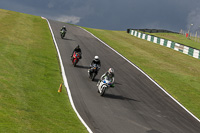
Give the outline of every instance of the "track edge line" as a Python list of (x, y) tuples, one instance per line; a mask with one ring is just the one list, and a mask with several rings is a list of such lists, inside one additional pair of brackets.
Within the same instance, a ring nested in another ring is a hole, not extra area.
[(82, 118), (76, 109), (76, 108), (73, 101), (71, 94), (71, 91), (70, 91), (66, 75), (65, 74), (64, 66), (63, 65), (61, 56), (59, 51), (58, 46), (53, 33), (51, 26), (48, 20), (49, 19), (47, 19), (43, 17), (41, 17), (41, 18), (46, 20), (48, 24), (49, 28), (51, 32), (52, 37), (57, 51), (59, 57), (61, 69), (62, 71), (62, 75), (64, 83), (65, 86), (69, 97), (70, 102), (72, 107), (79, 119), (86, 128), (87, 129), (89, 133), (93, 133), (92, 131)]
[(172, 96), (164, 89), (155, 81), (143, 71), (137, 66), (130, 61), (125, 57), (111, 47), (107, 44), (94, 35), (90, 32), (85, 29), (81, 28), (83, 27), (77, 26), (78, 27), (82, 29), (90, 34), (106, 46), (112, 50), (123, 58), (128, 62), (142, 73), (148, 78), (157, 86), (166, 94), (172, 99), (180, 106), (187, 112), (192, 116), (199, 122), (200, 122), (200, 120), (192, 113), (188, 110), (180, 103)]

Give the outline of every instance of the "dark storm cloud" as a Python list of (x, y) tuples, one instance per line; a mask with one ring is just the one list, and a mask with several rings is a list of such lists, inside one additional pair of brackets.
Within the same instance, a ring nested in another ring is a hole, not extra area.
[(190, 29), (194, 31), (198, 29), (198, 27), (200, 31), (200, 1), (198, 0), (122, 0), (61, 0), (0, 0), (0, 8), (31, 14), (39, 16), (43, 16), (48, 18), (71, 23), (76, 24), (82, 26), (94, 28), (114, 30), (125, 30), (128, 28), (157, 28), (170, 30), (175, 31), (180, 31), (180, 29), (187, 30), (192, 23), (193, 25)]

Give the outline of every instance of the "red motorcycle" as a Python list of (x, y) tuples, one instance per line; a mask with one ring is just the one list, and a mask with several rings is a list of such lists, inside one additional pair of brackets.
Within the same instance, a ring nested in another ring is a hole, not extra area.
[(78, 53), (74, 52), (72, 60), (72, 64), (74, 65), (74, 68), (80, 59), (81, 53)]

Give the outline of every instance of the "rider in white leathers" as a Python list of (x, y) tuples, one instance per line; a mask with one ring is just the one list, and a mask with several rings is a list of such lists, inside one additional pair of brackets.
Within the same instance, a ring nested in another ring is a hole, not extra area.
[(111, 87), (114, 87), (114, 69), (113, 68), (109, 68), (109, 70), (101, 76), (100, 80), (98, 81), (97, 86), (99, 86), (99, 84), (106, 76), (110, 79), (111, 83)]

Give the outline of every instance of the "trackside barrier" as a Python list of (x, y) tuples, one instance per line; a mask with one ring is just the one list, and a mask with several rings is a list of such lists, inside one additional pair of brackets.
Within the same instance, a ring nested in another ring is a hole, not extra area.
[(67, 79), (64, 68), (62, 61), (62, 60), (59, 49), (58, 48), (57, 42), (56, 42), (53, 31), (52, 30), (51, 26), (48, 20), (49, 19), (47, 19), (43, 17), (41, 17), (41, 18), (46, 20), (48, 24), (50, 31), (52, 35), (53, 40), (57, 51), (60, 63), (61, 71), (62, 71), (62, 75), (64, 83), (65, 86), (67, 91), (70, 102), (72, 107), (79, 119), (83, 124), (86, 128), (89, 133), (93, 133), (92, 131), (85, 122), (80, 115), (76, 109), (76, 108), (73, 101), (71, 94), (71, 91), (70, 91)]
[(191, 56), (195, 58), (200, 59), (200, 50), (189, 47), (175, 42), (168, 40), (164, 39), (151, 35), (150, 35), (136, 31), (137, 30), (128, 30), (129, 34), (130, 34), (136, 37), (149, 41), (154, 43), (159, 44), (166, 47), (170, 48), (183, 53)]

